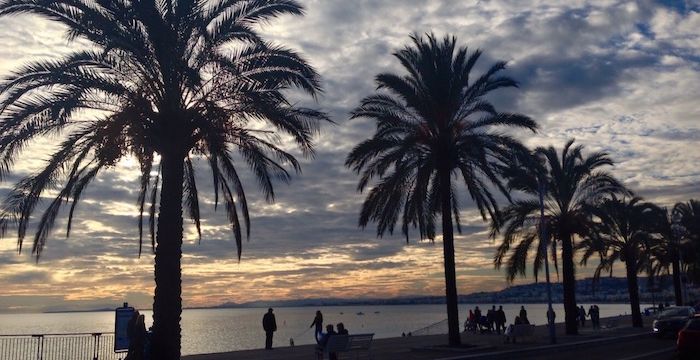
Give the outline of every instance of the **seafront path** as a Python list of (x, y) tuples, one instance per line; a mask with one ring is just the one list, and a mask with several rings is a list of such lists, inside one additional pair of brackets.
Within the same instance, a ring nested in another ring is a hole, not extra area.
[[(601, 319), (602, 324), (613, 322), (618, 326), (609, 329), (593, 330), (589, 321), (577, 336), (565, 336), (563, 324), (557, 324), (557, 345), (550, 345), (546, 326), (536, 326), (535, 335), (531, 339), (514, 344), (504, 343), (502, 335), (462, 333), (462, 343), (470, 345), (457, 349), (448, 349), (445, 345), (447, 341), (447, 335), (418, 336), (380, 339), (374, 340), (372, 346), (372, 358), (376, 360), (426, 360), (430, 359), (453, 360), (500, 359), (527, 359), (576, 360), (609, 359), (632, 360), (661, 359), (660, 360), (674, 359), (674, 339), (655, 339), (650, 335), (651, 317), (645, 317), (645, 329), (631, 328), (631, 320), (629, 316)], [(303, 360), (315, 359), (313, 344), (293, 347), (279, 347), (272, 350), (252, 350), (185, 356), (183, 360)], [(339, 357), (343, 359), (355, 359), (354, 354)], [(360, 353), (359, 359), (368, 359), (367, 353)]]

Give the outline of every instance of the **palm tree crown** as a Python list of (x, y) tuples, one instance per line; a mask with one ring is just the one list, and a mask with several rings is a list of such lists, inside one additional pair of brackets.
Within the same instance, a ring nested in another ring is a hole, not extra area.
[(445, 37), (441, 42), (433, 34), (422, 37), (413, 35), (412, 44), (394, 54), (408, 74), (402, 75), (384, 73), (375, 77), (379, 92), (364, 98), (352, 114), (352, 118), (369, 118), (376, 121), (376, 130), (373, 136), (357, 145), (347, 157), (346, 165), (362, 175), (357, 189), (362, 192), (376, 178), (362, 207), (359, 222), (363, 228), (371, 221), (377, 223), (377, 234), (392, 233), (400, 217), (402, 231), (408, 241), (409, 227), (417, 227), (421, 238), (435, 238), (435, 215), (442, 214), (450, 345), (459, 343), (456, 284), (455, 280), (452, 214), (460, 230), (459, 205), (456, 190), (451, 183), (453, 175), (461, 178), (469, 194), (484, 218), (497, 217), (498, 207), (491, 187), (499, 188), (507, 197), (507, 192), (499, 177), (498, 166), (511, 157), (513, 151), (525, 151), (523, 146), (514, 138), (493, 129), (499, 127), (534, 130), (538, 127), (532, 119), (522, 115), (498, 112), (485, 96), (496, 89), (517, 86), (515, 81), (499, 74), (507, 64), (498, 61), (477, 79), (471, 79), (470, 74), (481, 55), (480, 51), (469, 53), (466, 47), (457, 48), (455, 37)]
[[(518, 275), (525, 275), (530, 251), (536, 246), (533, 270), (536, 276), (544, 264), (544, 246), (551, 246), (556, 266), (557, 245), (561, 245), (565, 307), (567, 314), (567, 333), (576, 333), (576, 307), (574, 295), (575, 273), (573, 260), (574, 238), (587, 236), (590, 223), (590, 207), (612, 193), (624, 192), (622, 185), (609, 174), (600, 168), (614, 164), (605, 152), (596, 152), (584, 157), (582, 145), (574, 146), (574, 140), (569, 140), (559, 155), (554, 147), (537, 148), (534, 152), (535, 161), (528, 158), (515, 162), (505, 170), (508, 181), (508, 188), (522, 194), (504, 209), (500, 221), (491, 221), (491, 235), (494, 239), (500, 235), (503, 239), (496, 252), (494, 263), (497, 268), (506, 266), (507, 278), (512, 281)], [(552, 242), (547, 244), (539, 244), (539, 226), (533, 226), (533, 220), (540, 217), (539, 193), (543, 190), (543, 196), (547, 233), (551, 235)]]
[[(516, 86), (516, 81), (498, 74), (505, 68), (506, 62), (497, 62), (480, 77), (471, 81), (470, 72), (482, 54), (478, 50), (469, 54), (466, 47), (456, 48), (456, 39), (447, 37), (441, 42), (432, 35), (425, 37), (411, 36), (413, 44), (393, 54), (409, 74), (403, 76), (387, 73), (376, 76), (377, 90), (387, 90), (364, 98), (352, 114), (352, 118), (366, 117), (376, 121), (375, 135), (356, 146), (347, 157), (346, 165), (361, 174), (358, 190), (363, 191), (374, 177), (381, 180), (371, 189), (363, 206), (359, 224), (364, 227), (372, 220), (378, 223), (378, 235), (393, 231), (400, 215), (403, 233), (407, 236), (410, 224), (418, 227), (421, 238), (435, 238), (434, 215), (440, 212), (440, 193), (454, 194), (453, 189), (442, 189), (440, 179), (444, 175), (460, 175), (470, 195), (485, 219), (487, 214), (495, 216), (498, 207), (489, 185), (494, 185), (507, 195), (498, 175), (498, 165), (510, 158), (513, 151), (525, 149), (516, 139), (493, 130), (498, 126), (536, 130), (537, 124), (527, 116), (498, 112), (484, 96), (499, 88)], [(459, 227), (458, 198), (452, 197), (454, 216)]]
[[(177, 330), (177, 339), (159, 340), (154, 343), (164, 358), (179, 358), (179, 323), (179, 313), (159, 318), (161, 300), (170, 297), (179, 304), (165, 302), (170, 306), (180, 307), (180, 260), (182, 236), (182, 202), (199, 232), (199, 206), (193, 160), (205, 158), (211, 169), (216, 201), (221, 197), (231, 224), (240, 260), (243, 226), (249, 236), (250, 224), (245, 192), (234, 160), (237, 156), (251, 169), (268, 201), (274, 200), (273, 180), (289, 181), (291, 170), (300, 171), (299, 163), (292, 154), (282, 149), (276, 132), (291, 137), (305, 155), (313, 154), (313, 135), (324, 115), (317, 111), (294, 106), (287, 101), (284, 92), (290, 88), (298, 88), (314, 97), (320, 90), (318, 74), (294, 51), (265, 42), (255, 30), (257, 24), (284, 14), (301, 15), (303, 8), (294, 0), (173, 1), (1, 0), (0, 16), (29, 13), (66, 25), (68, 40), (81, 39), (92, 43), (89, 49), (76, 51), (60, 59), (33, 62), (20, 69), (0, 83), (0, 178), (9, 172), (25, 147), (35, 139), (59, 135), (63, 141), (48, 160), (44, 169), (20, 181), (9, 194), (0, 211), (0, 229), (4, 235), (9, 226), (17, 226), (18, 245), (21, 250), (29, 222), (43, 194), (54, 190), (57, 194), (43, 212), (34, 237), (33, 251), (37, 256), (41, 253), (60, 208), (70, 202), (68, 233), (76, 205), (87, 185), (103, 170), (113, 167), (119, 159), (132, 155), (140, 163), (141, 177), (138, 204), (142, 219), (146, 203), (150, 201), (149, 224), (152, 244), (156, 245), (156, 299), (154, 305), (156, 336)], [(160, 186), (160, 208), (155, 211)]]

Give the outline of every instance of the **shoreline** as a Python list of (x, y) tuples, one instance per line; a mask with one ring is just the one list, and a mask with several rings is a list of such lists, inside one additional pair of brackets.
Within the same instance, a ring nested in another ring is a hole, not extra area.
[[(210, 307), (186, 307), (182, 310), (214, 310), (237, 309), (266, 309), (270, 307), (277, 308), (303, 308), (326, 307), (349, 307), (372, 306), (403, 306), (426, 305), (445, 305), (445, 303), (436, 303), (427, 302), (423, 303), (401, 303), (395, 304), (383, 303), (379, 304), (369, 303), (345, 304), (304, 305), (276, 305), (244, 306)], [(94, 313), (114, 312), (114, 309), (106, 308), (83, 310), (54, 310), (34, 312), (4, 312), (0, 311), (0, 315), (25, 315), (48, 314)], [(475, 302), (461, 302), (457, 304), (460, 306), (479, 305), (477, 306), (487, 305), (547, 305), (546, 301), (542, 302), (483, 302), (479, 303)], [(602, 301), (596, 301), (594, 302), (580, 302), (576, 305), (604, 304), (605, 305), (630, 305), (629, 302), (618, 302), (612, 301), (608, 302)], [(644, 302), (639, 305), (642, 307), (653, 305), (651, 303)], [(152, 311), (152, 308), (138, 308), (139, 311)], [(562, 304), (560, 303), (553, 303), (553, 305)], [(654, 304), (658, 305), (658, 301)]]

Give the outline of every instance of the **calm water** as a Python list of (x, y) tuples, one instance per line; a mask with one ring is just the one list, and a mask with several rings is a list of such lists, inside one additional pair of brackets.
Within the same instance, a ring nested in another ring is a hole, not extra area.
[[(264, 333), (260, 322), (266, 309), (202, 309), (200, 310), (184, 310), (182, 318), (183, 337), (182, 344), (183, 354), (196, 354), (260, 348), (264, 347)], [(445, 305), (395, 305), (393, 306), (346, 306), (320, 307), (324, 317), (324, 324), (343, 322), (351, 333), (374, 332), (376, 338), (398, 337), (403, 332), (408, 333), (445, 319), (446, 315)], [(114, 332), (114, 312), (87, 312), (82, 313), (28, 314), (0, 314), (0, 334), (40, 334), (86, 332)], [(309, 328), (317, 308), (305, 307), (296, 308), (275, 308), (278, 329), (274, 337), (274, 346), (288, 346), (291, 337), (297, 345), (314, 343), (313, 334)], [(546, 304), (527, 304), (528, 317), (533, 324), (545, 324)], [(629, 305), (617, 304), (600, 304), (601, 317), (630, 313)], [(504, 308), (508, 321), (512, 322), (521, 305), (505, 304)], [(468, 313), (467, 309), (472, 309), (475, 305), (459, 304), (461, 324)], [(563, 305), (554, 305), (558, 323), (564, 320)], [(446, 333), (446, 325), (431, 327), (431, 333)], [(148, 327), (151, 320), (151, 312), (145, 311)], [(480, 309), (485, 310), (488, 306), (479, 304)], [(584, 303), (584, 308), (588, 309), (588, 305)], [(361, 311), (365, 315), (358, 315)]]

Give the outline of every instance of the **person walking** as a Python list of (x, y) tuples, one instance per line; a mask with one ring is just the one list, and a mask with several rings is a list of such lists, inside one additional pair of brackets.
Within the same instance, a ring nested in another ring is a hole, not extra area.
[(492, 308), (487, 311), (487, 319), (489, 331), (492, 332), (494, 331), (494, 327), (496, 319), (496, 309), (494, 304)]
[(478, 306), (476, 306), (474, 312), (475, 319), (476, 321), (476, 325), (478, 329), (479, 332), (481, 332), (482, 328), (482, 323), (481, 319), (482, 315), (481, 311)]
[(312, 323), (311, 322), (310, 328), (315, 326), (315, 329), (314, 336), (318, 344), (320, 340), (323, 333), (323, 318), (322, 314), (320, 310), (317, 310), (317, 311)]
[(578, 314), (579, 320), (582, 328), (585, 327), (586, 311), (582, 305), (579, 307)]
[(273, 341), (273, 335), (277, 328), (275, 316), (273, 313), (273, 309), (269, 308), (267, 313), (263, 317), (262, 324), (266, 335), (265, 350), (271, 350)]
[(505, 313), (501, 305), (498, 310), (496, 314), (496, 321), (497, 333), (501, 335), (501, 328), (505, 333), (506, 327), (506, 322), (507, 322)]
[(594, 318), (592, 318), (593, 323), (595, 328), (598, 329), (600, 328), (600, 310), (598, 306), (599, 305), (593, 305), (594, 313)]
[(552, 307), (547, 310), (547, 314), (548, 326), (549, 326), (554, 324), (556, 319), (556, 314)]

